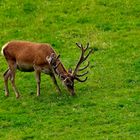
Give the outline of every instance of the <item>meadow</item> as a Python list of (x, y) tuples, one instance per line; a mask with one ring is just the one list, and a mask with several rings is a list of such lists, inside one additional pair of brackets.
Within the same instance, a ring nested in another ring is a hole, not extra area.
[(89, 58), (90, 64), (89, 69), (88, 80), (84, 83), (75, 82), (75, 88), (77, 96), (71, 97), (59, 79), (57, 78), (58, 83), (62, 91), (62, 96), (59, 96), (49, 76), (42, 73), (41, 90), (41, 96), (36, 98), (36, 83), (34, 73), (24, 73), (17, 70), (16, 80), (16, 84), (22, 96), (17, 100), (9, 82), (10, 95), (8, 98), (4, 96), (3, 72), (8, 68), (4, 57), (0, 55), (0, 140), (95, 140), (102, 140), (106, 139), (113, 140), (140, 140), (140, 13), (140, 5), (138, 0), (79, 0), (29, 0), (10, 0), (0, 0), (0, 48), (7, 42), (11, 40), (26, 40), (36, 42), (43, 42), (50, 43), (57, 53), (61, 55), (61, 60), (65, 67), (74, 69), (80, 55), (80, 52), (74, 43), (79, 42), (85, 45), (89, 42), (91, 48), (94, 48), (94, 52)]

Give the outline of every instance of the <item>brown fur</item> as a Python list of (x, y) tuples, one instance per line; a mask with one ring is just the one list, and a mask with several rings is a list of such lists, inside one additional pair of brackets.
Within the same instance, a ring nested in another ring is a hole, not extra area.
[[(13, 82), (13, 88), (15, 92), (17, 97), (19, 97), (19, 94), (15, 86), (14, 80), (15, 78), (15, 73), (16, 69), (19, 69), (21, 71), (25, 71), (29, 72), (31, 71), (35, 71), (36, 75), (37, 85), (38, 86), (37, 93), (38, 97), (40, 93), (40, 73), (42, 72), (50, 75), (54, 82), (58, 90), (60, 91), (60, 89), (57, 84), (54, 74), (54, 72), (52, 69), (52, 68), (46, 59), (46, 57), (50, 56), (53, 52), (56, 55), (55, 51), (52, 49), (51, 45), (47, 44), (40, 43), (36, 43), (25, 41), (12, 41), (8, 43), (5, 45), (2, 51), (3, 51), (3, 55), (4, 55), (7, 61), (9, 67), (7, 71), (6, 71), (4, 75), (5, 87), (5, 93), (7, 97), (9, 95), (8, 86), (7, 82), (9, 77), (13, 77), (11, 81), (12, 82)], [(63, 74), (67, 76), (67, 72), (62, 64), (62, 62), (58, 67), (58, 71)]]
[(74, 88), (74, 80), (76, 80), (80, 82), (84, 82), (87, 80), (87, 76), (84, 80), (79, 79), (79, 77), (81, 77), (87, 74), (89, 72), (88, 71), (82, 74), (78, 75), (77, 72), (86, 69), (89, 65), (89, 63), (84, 67), (81, 69), (79, 69), (80, 65), (86, 60), (91, 53), (93, 49), (90, 50), (86, 56), (84, 56), (85, 53), (89, 46), (89, 42), (86, 48), (85, 48), (80, 44), (76, 43), (76, 44), (81, 50), (82, 51), (81, 56), (78, 62), (74, 71), (73, 73), (71, 69), (67, 71), (59, 59), (59, 54), (57, 57), (57, 55), (51, 46), (52, 45), (40, 43), (36, 43), (25, 41), (12, 41), (7, 43), (2, 47), (2, 50), (1, 52), (4, 56), (8, 64), (8, 68), (4, 74), (5, 95), (9, 97), (8, 80), (9, 78), (11, 81), (12, 86), (17, 98), (19, 97), (19, 93), (16, 87), (15, 83), (15, 79), (16, 69), (18, 69), (21, 71), (25, 71), (29, 72), (31, 71), (35, 71), (36, 80), (37, 84), (37, 96), (41, 95), (40, 94), (40, 90), (41, 72), (50, 75), (58, 91), (60, 92), (60, 89), (57, 83), (55, 76), (55, 74), (59, 76), (59, 77), (67, 88), (71, 95), (75, 95)]

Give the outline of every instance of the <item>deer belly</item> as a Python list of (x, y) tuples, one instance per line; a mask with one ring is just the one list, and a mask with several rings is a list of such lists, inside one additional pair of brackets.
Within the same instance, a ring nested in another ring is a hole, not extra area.
[(33, 65), (29, 64), (21, 64), (17, 63), (17, 69), (19, 69), (21, 71), (26, 72), (30, 72), (34, 71)]

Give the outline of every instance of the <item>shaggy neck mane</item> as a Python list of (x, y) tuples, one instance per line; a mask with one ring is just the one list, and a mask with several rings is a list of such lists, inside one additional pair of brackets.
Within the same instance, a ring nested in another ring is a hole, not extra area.
[(59, 66), (55, 69), (57, 70), (54, 70), (56, 75), (58, 75), (60, 77), (62, 75), (67, 75), (67, 71), (61, 62), (59, 60), (58, 64), (60, 62)]

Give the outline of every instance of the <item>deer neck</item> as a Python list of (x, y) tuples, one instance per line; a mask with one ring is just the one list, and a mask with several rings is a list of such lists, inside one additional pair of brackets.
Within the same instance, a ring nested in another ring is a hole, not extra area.
[(55, 69), (55, 72), (60, 78), (62, 74), (62, 76), (69, 74), (68, 73), (63, 64), (60, 62), (59, 66)]

